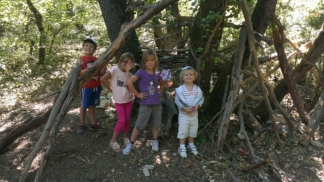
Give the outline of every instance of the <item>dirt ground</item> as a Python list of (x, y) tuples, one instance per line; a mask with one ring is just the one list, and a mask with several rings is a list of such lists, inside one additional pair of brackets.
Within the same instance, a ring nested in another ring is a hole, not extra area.
[[(79, 117), (79, 99), (76, 99), (61, 126), (57, 138), (57, 142), (51, 158), (45, 170), (42, 181), (54, 182), (89, 181), (101, 182), (120, 181), (194, 181), (233, 181), (230, 175), (234, 175), (239, 181), (263, 181), (260, 176), (260, 168), (254, 169), (248, 172), (243, 172), (243, 169), (255, 163), (249, 153), (244, 140), (238, 140), (235, 135), (239, 130), (239, 123), (236, 119), (232, 121), (226, 145), (223, 152), (219, 152), (207, 134), (198, 136), (196, 145), (200, 153), (196, 156), (190, 154), (184, 159), (180, 157), (177, 151), (179, 145), (176, 137), (177, 129), (176, 117), (173, 123), (170, 136), (159, 137), (160, 147), (159, 152), (152, 152), (149, 143), (152, 137), (149, 129), (139, 135), (135, 148), (128, 157), (119, 152), (114, 152), (109, 146), (109, 141), (114, 127), (117, 120), (112, 107), (110, 112), (100, 109), (96, 110), (98, 122), (107, 128), (102, 132), (96, 132), (88, 130), (82, 135), (76, 134)], [(282, 181), (306, 181), (315, 182), (324, 181), (324, 149), (318, 148), (312, 145), (305, 147), (299, 144), (286, 142), (284, 146), (271, 149), (271, 143), (275, 140), (271, 124), (264, 125), (265, 132), (255, 135), (248, 133), (257, 156), (266, 159), (271, 151), (278, 160), (278, 166), (282, 169), (280, 173)], [(19, 180), (19, 176), (23, 168), (23, 164), (41, 134), (43, 126), (24, 135), (14, 142), (5, 153), (0, 154), (0, 182), (14, 182)], [(14, 111), (3, 111), (0, 124), (0, 139), (6, 135), (3, 129), (11, 123), (21, 121), (34, 114), (32, 110), (21, 109)], [(46, 145), (35, 159), (26, 181), (33, 181), (36, 172), (47, 146)], [(280, 181), (275, 175), (271, 165), (261, 167), (269, 181)], [(154, 169), (150, 171), (150, 176), (145, 177), (142, 170), (144, 165), (154, 165)], [(324, 131), (322, 130), (315, 135), (318, 142), (324, 143), (324, 139), (321, 135)], [(122, 144), (122, 136), (117, 140)], [(132, 126), (136, 120), (132, 119)]]

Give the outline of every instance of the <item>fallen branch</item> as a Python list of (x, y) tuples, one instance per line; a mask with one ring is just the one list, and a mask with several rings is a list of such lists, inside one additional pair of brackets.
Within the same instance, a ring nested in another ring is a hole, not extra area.
[(245, 172), (247, 172), (256, 168), (260, 168), (264, 166), (269, 163), (272, 163), (273, 161), (272, 159), (268, 158), (267, 159), (260, 162), (256, 164), (251, 165), (247, 167), (244, 169), (242, 170)]

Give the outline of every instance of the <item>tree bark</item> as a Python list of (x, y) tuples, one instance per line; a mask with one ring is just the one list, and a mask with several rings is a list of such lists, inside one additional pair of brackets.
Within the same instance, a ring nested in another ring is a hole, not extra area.
[(252, 22), (249, 15), (248, 11), (248, 7), (246, 1), (247, 0), (242, 0), (241, 2), (241, 6), (246, 24), (247, 33), (248, 37), (248, 44), (252, 54), (252, 61), (258, 76), (259, 82), (264, 100), (268, 111), (269, 117), (271, 118), (273, 126), (275, 133), (276, 139), (278, 144), (281, 144), (279, 136), (278, 129), (275, 122), (273, 115), (272, 108), (269, 101), (267, 94), (268, 92), (264, 84), (263, 79), (263, 75), (260, 69), (258, 61), (257, 56), (253, 32)]
[(39, 42), (39, 57), (38, 64), (43, 64), (45, 60), (46, 51), (45, 48), (45, 44), (46, 36), (45, 31), (43, 25), (43, 18), (41, 14), (35, 7), (31, 1), (32, 0), (27, 0), (27, 4), (30, 10), (33, 14), (35, 16), (36, 22), (37, 27), (40, 33)]
[[(126, 0), (98, 0), (102, 13), (104, 20), (108, 33), (109, 39), (110, 37), (111, 43), (115, 41), (119, 35), (119, 33), (123, 24), (126, 23), (130, 22), (132, 19), (132, 15), (130, 11), (126, 11), (127, 7), (126, 2)], [(129, 52), (133, 54), (135, 58), (135, 63), (140, 63), (142, 58), (142, 52), (140, 48), (140, 43), (136, 34), (135, 29), (130, 32), (131, 36), (127, 42), (126, 46), (117, 51), (116, 55), (117, 61), (121, 55), (126, 52)]]
[[(226, 9), (227, 0), (225, 3), (223, 0), (204, 0), (206, 1), (201, 1), (200, 8), (196, 16), (192, 27), (190, 32), (190, 47), (193, 51), (192, 50), (193, 57), (199, 57), (205, 47), (208, 40), (209, 35), (218, 22), (221, 22), (220, 25), (216, 31), (211, 43), (212, 47), (208, 52), (203, 60), (199, 60), (203, 63), (199, 64), (202, 66), (197, 66), (197, 61), (190, 61), (189, 65), (193, 66), (200, 75), (199, 75), (198, 81), (201, 80), (200, 84), (199, 84), (204, 94), (204, 96), (208, 96), (210, 92), (210, 83), (211, 77), (214, 67), (214, 59), (215, 55), (213, 55), (213, 50), (217, 50), (219, 46), (223, 31), (223, 24), (224, 16), (223, 16), (215, 21), (206, 22), (202, 22), (202, 19), (207, 19), (208, 15), (212, 14), (216, 14), (221, 15)], [(203, 24), (204, 28), (201, 28)], [(208, 22), (209, 26), (206, 25)], [(212, 112), (215, 113), (215, 111)]]
[[(274, 13), (276, 8), (277, 0), (258, 0), (255, 7), (251, 18), (253, 27), (253, 29), (263, 35), (268, 27), (269, 21)], [(228, 64), (224, 69), (224, 70), (219, 77), (217, 81), (214, 85), (212, 90), (209, 96), (209, 98), (204, 105), (204, 111), (206, 115), (214, 115), (214, 113), (216, 113), (221, 110), (221, 106), (222, 105), (218, 104), (222, 102), (222, 97), (224, 93), (225, 81), (228, 74), (229, 76), (232, 70), (233, 64)], [(248, 65), (250, 55), (250, 51), (247, 47), (246, 49), (243, 57), (242, 68), (240, 69), (244, 69), (246, 65)], [(262, 108), (266, 111), (267, 113), (266, 108)]]
[(308, 124), (308, 120), (306, 117), (304, 110), (304, 105), (302, 100), (299, 94), (297, 85), (296, 84), (295, 79), (293, 78), (291, 69), (289, 65), (288, 64), (288, 60), (286, 56), (284, 48), (284, 44), (285, 36), (283, 32), (283, 27), (279, 25), (279, 29), (275, 28), (273, 31), (273, 36), (274, 44), (276, 51), (277, 52), (280, 65), (282, 74), (283, 74), (286, 87), (287, 87), (291, 97), (294, 103), (298, 113), (303, 123)]
[(227, 98), (225, 107), (224, 111), (221, 116), (219, 125), (218, 129), (217, 142), (218, 147), (222, 149), (225, 142), (226, 137), (230, 119), (229, 121), (230, 116), (235, 108), (234, 109), (233, 104), (237, 96), (239, 88), (240, 80), (240, 70), (245, 46), (246, 38), (246, 32), (245, 28), (241, 28), (240, 34), (235, 56), (234, 61), (231, 77), (229, 93)]
[(33, 119), (13, 128), (2, 140), (0, 144), (0, 152), (4, 152), (8, 146), (25, 133), (33, 130), (41, 126), (46, 123), (52, 110), (52, 108), (51, 108), (44, 113), (36, 118)]
[[(298, 84), (305, 76), (308, 71), (313, 68), (313, 66), (321, 56), (324, 51), (324, 26), (322, 26), (322, 28), (312, 44), (307, 52), (302, 59), (300, 64), (295, 67), (292, 72), (292, 76), (295, 80)], [(286, 85), (284, 80), (280, 80), (278, 84), (275, 86), (274, 91), (278, 102), (280, 102), (288, 92), (288, 89)], [(263, 121), (267, 121), (269, 118), (268, 114), (266, 111), (265, 106), (263, 101), (253, 110), (253, 114), (256, 115), (260, 116), (262, 122)]]

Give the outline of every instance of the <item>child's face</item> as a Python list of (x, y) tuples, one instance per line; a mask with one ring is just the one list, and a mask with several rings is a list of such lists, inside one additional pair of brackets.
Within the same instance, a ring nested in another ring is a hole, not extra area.
[(193, 71), (189, 70), (187, 70), (183, 72), (182, 79), (185, 83), (193, 83), (195, 81), (196, 77)]
[(125, 71), (126, 70), (126, 66), (128, 62), (133, 61), (129, 58), (124, 58), (120, 63), (120, 69), (121, 67), (122, 71)]
[(95, 50), (95, 46), (91, 43), (89, 42), (85, 42), (83, 46), (84, 55), (89, 56), (93, 56), (93, 54)]
[(147, 58), (145, 64), (145, 68), (150, 69), (154, 69), (154, 68), (156, 64), (155, 56), (151, 55), (147, 56)]

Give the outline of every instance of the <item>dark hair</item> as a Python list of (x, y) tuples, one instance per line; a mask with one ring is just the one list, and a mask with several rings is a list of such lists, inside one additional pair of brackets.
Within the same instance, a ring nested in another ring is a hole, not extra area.
[(128, 58), (134, 62), (135, 60), (133, 54), (132, 54), (128, 52), (123, 54), (122, 54), (119, 59), (117, 64), (119, 64), (126, 58)]
[(143, 69), (145, 69), (145, 64), (147, 60), (147, 57), (150, 56), (154, 56), (156, 63), (156, 65), (154, 67), (154, 71), (157, 71), (158, 69), (158, 59), (155, 51), (154, 51), (150, 49), (147, 50), (147, 51), (143, 53), (142, 60), (140, 68)]
[(95, 40), (91, 38), (87, 38), (83, 40), (82, 48), (86, 42), (92, 43), (94, 45), (95, 51), (97, 47), (97, 44)]

